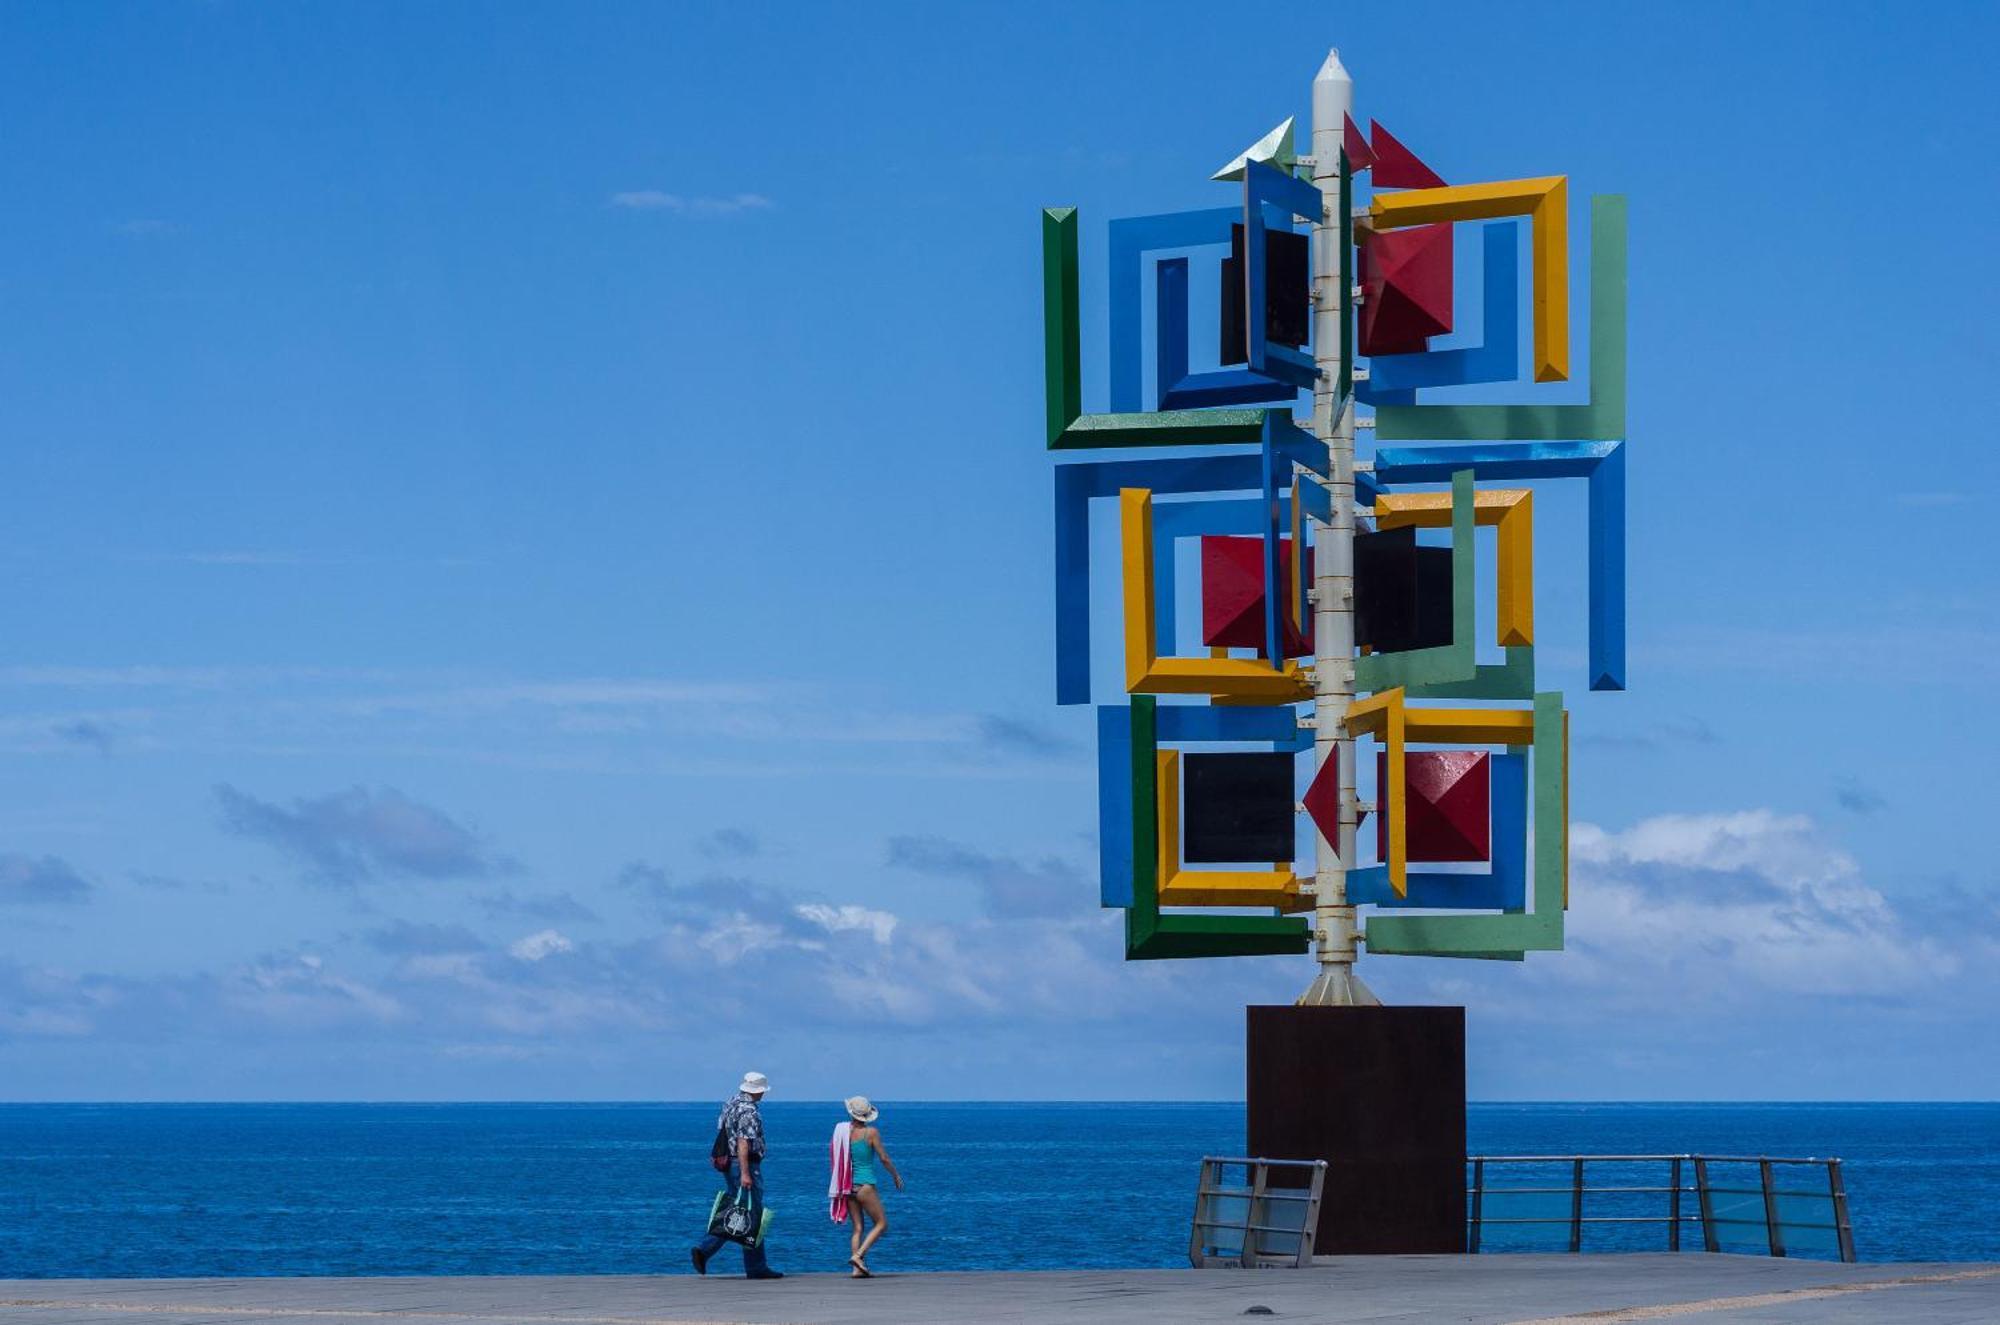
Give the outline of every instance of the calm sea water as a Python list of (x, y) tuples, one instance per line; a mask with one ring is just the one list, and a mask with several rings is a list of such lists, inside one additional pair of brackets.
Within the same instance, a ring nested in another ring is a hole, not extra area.
[[(716, 1183), (706, 1161), (717, 1105), (0, 1105), (0, 1277), (366, 1274), (545, 1274), (682, 1272)], [(888, 1196), (893, 1228), (871, 1260), (881, 1269), (1004, 1269), (1183, 1264), (1197, 1158), (1241, 1152), (1244, 1116), (1240, 1104), (1048, 1104), (885, 1105), (880, 1126), (911, 1186)], [(1469, 1141), (1473, 1153), (1715, 1153), (1843, 1156), (1862, 1260), (2000, 1260), (2000, 1105), (1542, 1105), (1473, 1105)], [(847, 1235), (825, 1215), (825, 1140), (840, 1111), (832, 1105), (774, 1101), (767, 1109), (773, 1264), (802, 1271), (842, 1269)], [(1090, 1236), (1066, 1237), (1054, 1229), (1087, 1212)], [(736, 1253), (724, 1251), (721, 1270), (739, 1272)]]

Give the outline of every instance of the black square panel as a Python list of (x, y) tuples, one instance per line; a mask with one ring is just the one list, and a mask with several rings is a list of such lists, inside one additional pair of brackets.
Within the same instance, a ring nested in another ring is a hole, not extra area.
[(1184, 775), (1183, 860), (1188, 863), (1233, 863), (1290, 861), (1295, 853), (1294, 754), (1278, 752), (1183, 754)]
[[(1309, 236), (1302, 233), (1266, 230), (1266, 340), (1296, 348), (1308, 343), (1310, 320)], [(1248, 353), (1244, 322), (1244, 228), (1239, 222), (1232, 226), (1231, 255), (1222, 264), (1220, 303), (1221, 314), (1220, 363), (1224, 365), (1247, 363)]]
[(1354, 545), (1356, 624), (1356, 642), (1384, 654), (1452, 644), (1452, 550), (1418, 545), (1415, 527), (1405, 527), (1356, 535)]

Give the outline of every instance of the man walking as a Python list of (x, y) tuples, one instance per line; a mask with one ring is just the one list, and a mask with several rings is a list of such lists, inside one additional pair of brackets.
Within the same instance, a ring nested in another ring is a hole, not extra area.
[[(724, 1176), (726, 1199), (733, 1200), (747, 1187), (759, 1209), (763, 1198), (761, 1166), (766, 1148), (759, 1106), (769, 1086), (764, 1073), (746, 1072), (735, 1095), (724, 1104), (718, 1123), (728, 1152), (728, 1166)], [(768, 1266), (762, 1242), (742, 1247), (747, 1279), (772, 1279), (785, 1277)], [(705, 1274), (708, 1260), (723, 1247), (725, 1239), (711, 1232), (691, 1250), (692, 1263), (697, 1274)]]

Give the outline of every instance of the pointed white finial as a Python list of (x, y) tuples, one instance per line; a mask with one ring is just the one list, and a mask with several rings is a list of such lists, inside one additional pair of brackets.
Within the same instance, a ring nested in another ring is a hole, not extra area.
[(1352, 84), (1352, 79), (1340, 59), (1338, 48), (1330, 48), (1329, 53), (1321, 68), (1315, 77), (1315, 83), (1330, 83), (1334, 82)]
[(1278, 169), (1289, 172), (1297, 160), (1294, 138), (1294, 117), (1287, 117), (1283, 122), (1210, 177), (1218, 181), (1241, 180), (1248, 163), (1254, 161), (1267, 163)]

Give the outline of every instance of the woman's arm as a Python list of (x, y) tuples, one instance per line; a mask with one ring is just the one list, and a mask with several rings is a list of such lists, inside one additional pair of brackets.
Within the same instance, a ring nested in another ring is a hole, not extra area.
[(878, 1129), (871, 1129), (869, 1140), (872, 1148), (890, 1174), (898, 1191), (904, 1190), (904, 1183), (894, 1163), (888, 1155), (882, 1143)]

